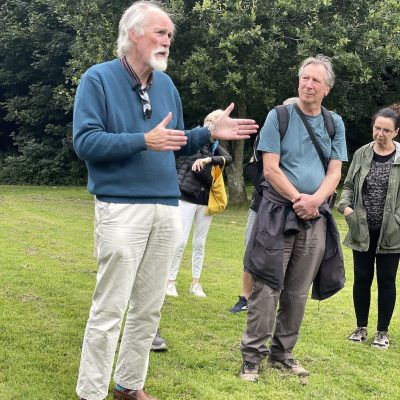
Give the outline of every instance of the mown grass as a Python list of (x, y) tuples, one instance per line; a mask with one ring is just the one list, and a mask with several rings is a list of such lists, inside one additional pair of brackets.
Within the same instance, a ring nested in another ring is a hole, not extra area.
[[(320, 303), (309, 300), (299, 342), (295, 350), (296, 356), (312, 374), (306, 381), (266, 368), (262, 370), (260, 382), (256, 384), (242, 382), (238, 377), (241, 358), (239, 350), (240, 339), (245, 325), (245, 314), (232, 315), (227, 310), (235, 302), (241, 286), (243, 236), (248, 210), (228, 208), (224, 213), (215, 217), (208, 237), (205, 265), (202, 276), (202, 283), (208, 297), (204, 299), (192, 298), (188, 293), (190, 282), (190, 245), (185, 253), (178, 279), (179, 298), (167, 298), (163, 308), (161, 326), (163, 337), (167, 340), (170, 350), (166, 353), (152, 354), (146, 388), (161, 400), (262, 399), (400, 399), (400, 386), (398, 376), (400, 352), (399, 312), (395, 311), (391, 326), (391, 345), (388, 351), (373, 350), (369, 344), (355, 345), (345, 340), (355, 325), (351, 296), (352, 276), (351, 251), (344, 249), (347, 272), (346, 288), (332, 298)], [(95, 282), (96, 266), (93, 257), (93, 200), (84, 188), (68, 188), (0, 186), (0, 399), (49, 400), (75, 399), (75, 385), (80, 355), (80, 348)], [(374, 284), (370, 324), (371, 334), (376, 324), (376, 288)], [(338, 215), (337, 220), (343, 234), (346, 228), (342, 217)]]

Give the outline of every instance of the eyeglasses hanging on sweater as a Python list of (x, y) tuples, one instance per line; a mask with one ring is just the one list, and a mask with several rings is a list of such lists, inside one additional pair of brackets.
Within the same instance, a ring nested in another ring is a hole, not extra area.
[(152, 83), (152, 76), (151, 74), (149, 80), (146, 85), (147, 86), (142, 87), (139, 79), (132, 67), (127, 60), (125, 55), (120, 60), (123, 65), (129, 74), (132, 78), (134, 82), (133, 90), (135, 90), (142, 102), (143, 112), (144, 118), (150, 119), (152, 114), (152, 110), (149, 96), (148, 91)]

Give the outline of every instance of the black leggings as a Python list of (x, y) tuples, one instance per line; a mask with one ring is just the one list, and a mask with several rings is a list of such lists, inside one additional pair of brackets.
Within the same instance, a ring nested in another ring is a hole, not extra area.
[(357, 326), (368, 326), (368, 321), (371, 293), (371, 286), (374, 276), (374, 261), (376, 260), (377, 281), (378, 289), (378, 314), (377, 331), (388, 331), (396, 300), (396, 277), (400, 254), (376, 254), (376, 249), (379, 236), (379, 231), (370, 231), (370, 244), (368, 252), (361, 252), (353, 250), (354, 272), (353, 300), (357, 322)]

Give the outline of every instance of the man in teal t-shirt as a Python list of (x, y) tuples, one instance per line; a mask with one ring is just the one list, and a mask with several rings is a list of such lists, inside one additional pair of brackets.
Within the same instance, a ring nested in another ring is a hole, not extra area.
[[(285, 136), (281, 139), (276, 111), (270, 112), (262, 129), (258, 150), (263, 152), (264, 175), (266, 180), (263, 199), (259, 209), (244, 260), (244, 267), (252, 276), (252, 292), (248, 300), (247, 326), (241, 342), (242, 361), (241, 378), (248, 381), (257, 381), (260, 361), (268, 355), (271, 366), (286, 370), (296, 375), (304, 376), (309, 374), (294, 358), (293, 353), (304, 314), (308, 292), (322, 262), (328, 241), (327, 230), (338, 235), (337, 229), (331, 227), (332, 216), (325, 201), (334, 191), (340, 179), (342, 162), (347, 160), (344, 125), (340, 116), (331, 112), (336, 135), (331, 140), (325, 127), (321, 106), (323, 98), (327, 96), (334, 83), (334, 75), (330, 59), (324, 56), (306, 58), (299, 70), (298, 111), (304, 115), (314, 133), (323, 155), (323, 164), (295, 105), (288, 105), (289, 123)], [(271, 340), (269, 348), (265, 344)], [(325, 173), (324, 163), (328, 168)]]

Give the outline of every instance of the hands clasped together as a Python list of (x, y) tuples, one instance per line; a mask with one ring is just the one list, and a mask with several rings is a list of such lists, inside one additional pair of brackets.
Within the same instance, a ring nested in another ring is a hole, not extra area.
[(319, 216), (319, 207), (321, 203), (314, 195), (300, 193), (292, 200), (293, 204), (293, 208), (298, 217), (302, 219), (307, 220), (315, 218)]

